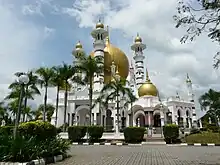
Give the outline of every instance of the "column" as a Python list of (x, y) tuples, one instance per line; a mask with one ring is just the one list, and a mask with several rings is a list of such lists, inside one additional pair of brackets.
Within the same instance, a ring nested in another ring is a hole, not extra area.
[(203, 128), (201, 119), (200, 118), (199, 123), (200, 128)]
[[(190, 121), (189, 123), (189, 117), (185, 116), (183, 116), (183, 125), (185, 129), (187, 126), (187, 121), (189, 126)], [(186, 120), (188, 117), (188, 121)]]
[(189, 116), (188, 118), (188, 122), (189, 128), (190, 130), (192, 126), (191, 125), (191, 121)]
[(162, 114), (160, 118), (161, 120), (161, 127), (165, 126), (164, 125), (164, 115)]
[(151, 125), (151, 115), (149, 111), (148, 113), (148, 122), (149, 128)]
[(93, 113), (93, 125), (97, 125), (97, 113)]

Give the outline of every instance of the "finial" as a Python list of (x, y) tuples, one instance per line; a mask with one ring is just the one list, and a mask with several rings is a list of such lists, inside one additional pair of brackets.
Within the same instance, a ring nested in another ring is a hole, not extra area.
[(137, 33), (137, 35), (134, 41), (136, 43), (141, 43), (142, 41), (141, 36), (140, 38), (139, 33)]
[(80, 41), (78, 41), (78, 43), (76, 45), (76, 49), (79, 48), (83, 49), (82, 48), (82, 45)]
[(137, 31), (137, 37), (139, 37), (139, 33)]
[(146, 81), (149, 82), (150, 81), (148, 71), (146, 68)]
[(187, 77), (186, 81), (187, 83), (191, 83), (191, 79), (189, 78), (189, 74), (187, 72)]

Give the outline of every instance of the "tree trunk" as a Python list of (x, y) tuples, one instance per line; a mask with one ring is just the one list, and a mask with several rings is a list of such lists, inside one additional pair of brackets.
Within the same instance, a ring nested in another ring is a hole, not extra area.
[(63, 130), (65, 133), (66, 129), (66, 119), (67, 105), (68, 91), (68, 83), (66, 80), (65, 85), (65, 89), (64, 102), (64, 121)]
[(46, 83), (45, 88), (45, 90), (44, 103), (43, 116), (43, 120), (45, 123), (46, 119), (46, 113), (47, 99), (47, 94), (48, 86)]
[(93, 99), (92, 101), (93, 97), (93, 91), (92, 82), (92, 78), (93, 77), (89, 78), (89, 84), (90, 82), (89, 91), (89, 105), (90, 109), (89, 110), (90, 122), (89, 123), (91, 127), (92, 124), (92, 103)]
[(55, 126), (57, 126), (57, 122), (58, 110), (59, 96), (59, 86), (57, 86), (57, 90), (56, 103), (56, 107), (55, 114), (56, 112), (55, 122)]
[(118, 130), (120, 132), (119, 117), (119, 93), (118, 88), (116, 92), (117, 92), (117, 99), (116, 97), (117, 105), (117, 122), (118, 126), (117, 124)]

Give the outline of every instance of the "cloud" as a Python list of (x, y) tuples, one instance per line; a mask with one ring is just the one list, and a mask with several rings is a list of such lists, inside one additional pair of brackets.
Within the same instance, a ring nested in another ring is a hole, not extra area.
[[(197, 99), (201, 93), (205, 92), (208, 88), (213, 87), (219, 91), (220, 87), (218, 84), (219, 80), (219, 74), (214, 72), (212, 65), (212, 57), (217, 49), (216, 45), (209, 40), (205, 34), (198, 38), (197, 38), (195, 42), (184, 44), (180, 44), (179, 40), (185, 33), (185, 29), (175, 29), (175, 23), (172, 18), (176, 11), (177, 1), (175, 0), (164, 1), (158, 0), (121, 0), (117, 1), (103, 0), (76, 0), (72, 7), (64, 7), (62, 11), (64, 13), (75, 18), (78, 22), (80, 27), (93, 27), (97, 20), (101, 17), (105, 24), (110, 26), (113, 29), (121, 31), (126, 36), (135, 36), (138, 31), (147, 47), (147, 48), (144, 52), (146, 56), (146, 65), (153, 74), (151, 74), (152, 80), (163, 94), (167, 97), (171, 95), (175, 95), (176, 91), (182, 88), (181, 93), (185, 92), (185, 82), (186, 74), (188, 72), (194, 84)], [(120, 47), (129, 47), (132, 43), (131, 37), (125, 42), (120, 42), (120, 37), (117, 38)], [(131, 54), (128, 50), (126, 53)], [(124, 40), (122, 35), (121, 40)], [(161, 73), (159, 74), (154, 74), (155, 73)]]

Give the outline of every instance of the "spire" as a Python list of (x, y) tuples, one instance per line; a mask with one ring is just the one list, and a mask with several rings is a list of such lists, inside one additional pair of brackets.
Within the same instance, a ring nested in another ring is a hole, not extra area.
[(191, 80), (188, 73), (187, 74), (186, 79), (187, 77), (186, 82), (187, 83), (191, 83)]
[(149, 75), (147, 68), (146, 69), (146, 82), (150, 82)]
[(110, 43), (110, 39), (109, 35), (110, 37), (109, 31), (109, 27), (108, 24), (106, 29), (107, 29), (108, 36), (106, 38), (106, 44), (109, 44)]
[(131, 69), (135, 68), (133, 67), (133, 63), (131, 59), (131, 63), (130, 68)]

